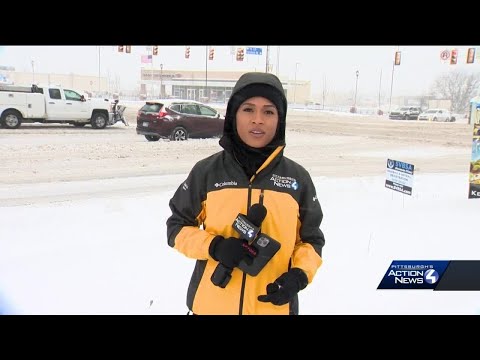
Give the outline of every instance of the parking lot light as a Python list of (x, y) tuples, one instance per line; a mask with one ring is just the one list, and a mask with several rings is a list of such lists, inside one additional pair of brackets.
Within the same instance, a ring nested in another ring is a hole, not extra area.
[(358, 82), (359, 72), (357, 69), (356, 74), (356, 83), (355, 88), (354, 103), (354, 107), (356, 113), (356, 102), (357, 96)]

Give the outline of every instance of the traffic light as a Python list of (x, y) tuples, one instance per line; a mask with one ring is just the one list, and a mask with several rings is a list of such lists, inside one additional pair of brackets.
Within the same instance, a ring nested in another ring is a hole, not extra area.
[(125, 46), (125, 52), (127, 53), (131, 53), (131, 46)]
[(209, 60), (213, 60), (214, 58), (214, 48), (210, 48), (209, 53)]
[(189, 59), (190, 55), (190, 46), (186, 46), (185, 49), (185, 58), (188, 59)]
[(458, 49), (454, 49), (451, 51), (450, 64), (457, 64)]
[(475, 48), (469, 48), (467, 54), (467, 63), (469, 64), (474, 63), (475, 55)]
[(401, 53), (400, 51), (396, 51), (395, 56), (395, 65), (400, 65), (401, 59)]
[(158, 46), (153, 46), (153, 55), (158, 55)]
[(244, 59), (244, 48), (239, 48), (237, 49), (236, 60), (239, 61), (243, 61)]
[(118, 46), (118, 52), (123, 52), (124, 50), (124, 46)]

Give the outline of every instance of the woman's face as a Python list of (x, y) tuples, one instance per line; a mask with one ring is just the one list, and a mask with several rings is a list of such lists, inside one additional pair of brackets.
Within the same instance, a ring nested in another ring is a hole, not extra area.
[(253, 97), (244, 101), (237, 110), (236, 117), (236, 121), (237, 133), (243, 142), (253, 148), (262, 148), (269, 144), (275, 136), (279, 119), (278, 112), (274, 104), (269, 100), (263, 97)]

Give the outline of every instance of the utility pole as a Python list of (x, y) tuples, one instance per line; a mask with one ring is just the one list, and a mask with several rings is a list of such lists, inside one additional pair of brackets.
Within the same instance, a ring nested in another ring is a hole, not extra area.
[(160, 98), (163, 98), (163, 64), (160, 64)]
[[(396, 63), (395, 62), (395, 57), (393, 62), (392, 69), (391, 83), (390, 96), (389, 113), (390, 114), (392, 102), (393, 85), (394, 77), (394, 71)], [(399, 47), (397, 47), (397, 51), (399, 51)]]
[(357, 112), (356, 105), (357, 93), (358, 83), (359, 71), (357, 70), (355, 74), (356, 74), (356, 83), (355, 88), (354, 105), (354, 110), (355, 114)]
[(279, 73), (280, 61), (280, 46), (277, 46), (277, 57), (276, 76), (279, 77)]
[(101, 50), (100, 52), (101, 47), (99, 45), (98, 47), (98, 92), (100, 95), (101, 88), (100, 84), (101, 80)]
[(265, 72), (268, 73), (269, 71), (269, 47), (267, 44), (266, 51), (266, 67)]
[(322, 106), (322, 110), (324, 110), (325, 106), (326, 89), (326, 77), (324, 73), (324, 78), (323, 95)]
[(295, 68), (294, 85), (294, 104), (296, 104), (296, 96), (297, 80), (297, 71), (299, 63), (298, 62), (295, 64)]
[(152, 56), (151, 63), (151, 97), (154, 98), (155, 98), (154, 91), (154, 79), (153, 62), (153, 57), (154, 59), (153, 52), (153, 47), (152, 49), (152, 53), (151, 58)]
[(382, 110), (381, 109), (381, 88), (382, 74), (382, 70), (381, 68), (380, 76), (379, 87), (378, 104), (378, 111)]
[(111, 89), (110, 76), (110, 72), (108, 68), (107, 69), (107, 89), (106, 89), (108, 94), (111, 94), (112, 93)]
[(390, 95), (389, 110), (389, 114), (390, 114), (392, 102), (393, 85), (394, 75), (395, 61), (393, 61), (392, 69), (391, 84)]
[(205, 49), (205, 92), (204, 96), (205, 98), (207, 94), (208, 84), (208, 58), (209, 46), (206, 46)]
[(34, 64), (34, 60), (31, 60), (32, 70), (32, 79), (33, 77), (32, 84), (36, 83), (35, 82), (35, 75)]

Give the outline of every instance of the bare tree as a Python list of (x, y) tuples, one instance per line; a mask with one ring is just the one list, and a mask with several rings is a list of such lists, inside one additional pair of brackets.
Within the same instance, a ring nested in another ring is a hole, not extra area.
[(469, 107), (469, 102), (471, 98), (475, 96), (480, 84), (480, 73), (469, 73), (456, 70), (446, 74), (439, 76), (434, 82), (432, 89), (434, 95), (450, 100), (452, 105), (451, 112), (461, 113), (467, 111)]

